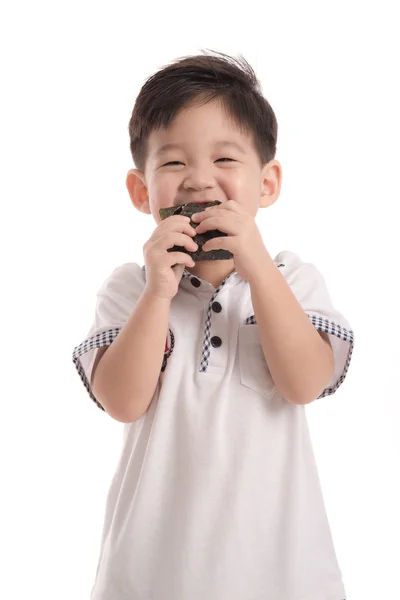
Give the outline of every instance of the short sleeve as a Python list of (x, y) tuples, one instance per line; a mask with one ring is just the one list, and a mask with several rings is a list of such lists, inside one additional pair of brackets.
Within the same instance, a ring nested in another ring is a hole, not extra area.
[(346, 376), (350, 363), (354, 345), (354, 335), (351, 326), (342, 314), (334, 307), (323, 276), (313, 263), (304, 263), (295, 253), (284, 251), (277, 255), (275, 259), (283, 275), (299, 303), (307, 314), (317, 331), (328, 333), (334, 355), (334, 372), (330, 381), (318, 398), (333, 394), (343, 382)]
[[(73, 362), (80, 378), (90, 397), (100, 409), (105, 410), (94, 395), (90, 382), (97, 351), (101, 347), (111, 345), (118, 335), (127, 321), (143, 291), (145, 286), (145, 277), (143, 268), (135, 263), (127, 263), (114, 270), (104, 282), (97, 293), (97, 298), (92, 325), (84, 339), (73, 351)], [(163, 368), (173, 348), (173, 339), (172, 332), (169, 333), (165, 348)]]

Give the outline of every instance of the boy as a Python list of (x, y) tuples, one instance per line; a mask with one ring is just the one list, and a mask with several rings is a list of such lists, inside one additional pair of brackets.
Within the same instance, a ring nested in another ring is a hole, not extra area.
[[(259, 207), (270, 207), (280, 196), (281, 166), (275, 159), (277, 128), (274, 112), (262, 94), (254, 73), (246, 61), (213, 54), (185, 58), (159, 71), (146, 82), (137, 98), (129, 125), (131, 151), (136, 167), (127, 173), (127, 188), (134, 207), (153, 216), (158, 225), (144, 247), (144, 268), (131, 262), (114, 269), (98, 292), (94, 322), (84, 342), (74, 349), (73, 361), (92, 399), (113, 418), (125, 424), (123, 451), (108, 495), (100, 556), (91, 600), (344, 600), (345, 592), (330, 533), (306, 421), (305, 404), (335, 392), (345, 378), (353, 348), (353, 333), (344, 317), (334, 308), (320, 271), (288, 250), (271, 259), (254, 219)], [(193, 236), (217, 229), (224, 234), (205, 243), (203, 250), (225, 249), (233, 254), (231, 259), (194, 262), (189, 254), (198, 248)], [(195, 231), (188, 218), (178, 214), (160, 220), (159, 208), (217, 201), (221, 203), (194, 215)]]

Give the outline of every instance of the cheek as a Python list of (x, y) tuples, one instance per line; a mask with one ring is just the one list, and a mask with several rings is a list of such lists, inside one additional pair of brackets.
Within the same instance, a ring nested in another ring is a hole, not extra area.
[(174, 200), (177, 194), (177, 185), (173, 178), (166, 176), (158, 176), (152, 180), (148, 187), (150, 202), (160, 208), (171, 206), (174, 204)]
[(240, 197), (241, 192), (243, 188), (244, 182), (244, 177), (240, 173), (226, 170), (226, 174), (218, 180), (219, 186), (224, 192), (228, 199), (234, 199)]
[(221, 186), (224, 188), (226, 193), (229, 198), (240, 200), (244, 198), (251, 197), (254, 195), (255, 187), (255, 179), (248, 172), (242, 171), (238, 171), (225, 178), (225, 183)]

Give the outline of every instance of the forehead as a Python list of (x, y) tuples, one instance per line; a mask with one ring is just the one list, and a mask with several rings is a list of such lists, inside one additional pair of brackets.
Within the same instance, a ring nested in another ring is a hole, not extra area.
[(160, 156), (172, 150), (184, 147), (188, 148), (195, 147), (211, 147), (217, 150), (231, 149), (244, 153), (253, 149), (252, 136), (235, 122), (228, 114), (220, 102), (215, 101), (200, 105), (196, 104), (183, 109), (177, 114), (168, 127), (154, 130), (150, 134), (148, 140), (148, 148), (149, 154)]

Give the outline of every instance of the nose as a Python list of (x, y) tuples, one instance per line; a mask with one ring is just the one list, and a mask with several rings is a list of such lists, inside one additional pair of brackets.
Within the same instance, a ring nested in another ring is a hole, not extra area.
[(215, 179), (209, 170), (204, 168), (197, 168), (191, 170), (186, 176), (184, 181), (183, 186), (185, 190), (197, 191), (201, 191), (207, 189), (211, 189), (215, 187), (216, 183)]

